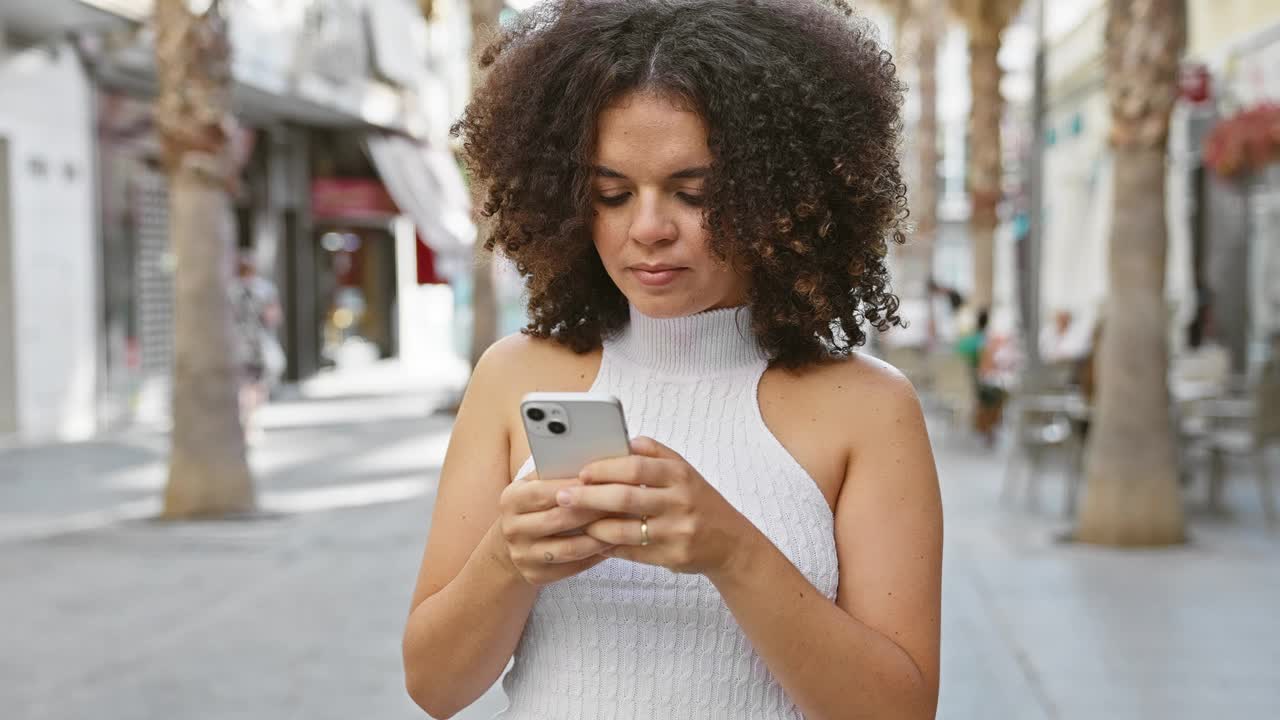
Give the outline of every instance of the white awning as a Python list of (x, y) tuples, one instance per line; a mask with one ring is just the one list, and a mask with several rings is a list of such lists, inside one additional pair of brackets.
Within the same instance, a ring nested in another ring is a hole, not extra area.
[(471, 219), (471, 205), (469, 193), (462, 175), (451, 152), (402, 136), (384, 133), (371, 133), (366, 136), (367, 150), (379, 175), (392, 198), (402, 211), (412, 219), (423, 239), (432, 250), (447, 259), (469, 254), (477, 233)]

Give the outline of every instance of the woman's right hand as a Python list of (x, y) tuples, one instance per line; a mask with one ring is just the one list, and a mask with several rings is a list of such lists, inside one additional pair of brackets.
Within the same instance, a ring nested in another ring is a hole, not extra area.
[(601, 552), (614, 547), (583, 534), (556, 537), (561, 533), (581, 528), (606, 516), (601, 512), (560, 506), (556, 500), (556, 492), (565, 487), (583, 485), (579, 479), (543, 480), (532, 474), (512, 483), (505, 488), (499, 500), (501, 533), (511, 562), (526, 582), (535, 587), (545, 585), (582, 572), (607, 559)]

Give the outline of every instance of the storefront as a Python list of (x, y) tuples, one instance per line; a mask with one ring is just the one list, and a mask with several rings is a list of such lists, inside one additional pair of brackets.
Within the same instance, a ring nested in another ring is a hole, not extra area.
[[(152, 121), (152, 99), (121, 86), (100, 82), (97, 95), (98, 201), (102, 272), (102, 345), (98, 422), (103, 428), (135, 423), (164, 424), (169, 414), (170, 378), (174, 349), (174, 256), (169, 237), (168, 212), (168, 177), (161, 166), (160, 141)], [(283, 278), (282, 254), (287, 251), (287, 234), (306, 224), (298, 221), (306, 202), (295, 199), (289, 175), (294, 141), (301, 131), (281, 125), (258, 127), (246, 124), (235, 142), (249, 149), (240, 176), (240, 190), (232, 199), (236, 222), (238, 251), (254, 256), (259, 273), (279, 285)]]
[(1280, 20), (1265, 25), (1253, 25), (1224, 39), (1224, 45), (1206, 50), (1195, 68), (1202, 75), (1203, 97), (1189, 136), (1200, 161), (1202, 181), (1202, 207), (1198, 228), (1203, 236), (1204, 272), (1210, 300), (1205, 310), (1208, 331), (1230, 351), (1236, 372), (1255, 370), (1266, 354), (1270, 334), (1280, 331), (1280, 285), (1274, 281), (1280, 273), (1280, 166), (1257, 164), (1258, 158), (1274, 157), (1275, 139), (1270, 140), (1270, 151), (1258, 128), (1280, 124), (1280, 38)]
[(1250, 274), (1248, 280), (1250, 290), (1248, 302), (1250, 319), (1248, 329), (1247, 364), (1254, 368), (1265, 358), (1271, 334), (1280, 333), (1280, 241), (1280, 163), (1276, 162), (1280, 141), (1275, 134), (1280, 123), (1280, 21), (1242, 40), (1232, 49), (1227, 63), (1225, 76), (1237, 108), (1236, 118), (1246, 133), (1257, 131), (1248, 125), (1264, 124), (1270, 128), (1270, 149), (1260, 152), (1272, 159), (1272, 163), (1249, 169), (1246, 175), (1238, 179), (1245, 202), (1245, 234)]
[[(413, 3), (324, 0), (292, 4), (274, 13), (259, 12), (251, 0), (239, 0), (230, 14), (235, 76), (234, 112), (253, 151), (241, 173), (242, 191), (235, 199), (240, 248), (253, 254), (260, 273), (277, 284), (287, 319), (279, 333), (287, 358), (286, 380), (302, 380), (358, 352), (378, 359), (399, 355), (405, 347), (404, 328), (416, 326), (408, 311), (423, 309), (419, 298), (403, 298), (402, 287), (429, 287), (440, 281), (431, 247), (453, 248), (440, 266), (457, 265), (470, 229), (465, 193), (456, 166), (440, 180), (439, 153), (373, 166), (368, 139), (392, 132), (411, 148), (427, 148), (406, 133), (409, 125), (440, 136), (443, 116), (422, 120), (427, 100), (444, 107), (453, 103), (428, 94), (432, 77), (411, 26), (423, 22)], [(166, 178), (159, 164), (159, 143), (149, 118), (155, 86), (151, 47), (137, 40), (86, 52), (98, 87), (104, 317), (100, 418), (102, 426), (166, 419), (173, 348), (173, 257), (168, 244)], [(397, 206), (377, 179), (382, 171), (409, 176)], [(426, 241), (419, 252), (396, 234), (408, 213)], [(417, 207), (401, 210), (406, 198)], [(355, 179), (364, 185), (340, 185)]]
[[(397, 263), (394, 230), (395, 222), (400, 213), (381, 184), (374, 178), (327, 178), (316, 178), (312, 186), (312, 205), (317, 262), (316, 297), (310, 317), (300, 320), (312, 322), (321, 341), (316, 361), (320, 367), (349, 366), (392, 357), (398, 353), (397, 299)], [(294, 303), (299, 311), (306, 311), (302, 303)]]
[(418, 140), (374, 132), (363, 135), (320, 133), (314, 142), (310, 203), (313, 222), (312, 243), (304, 252), (314, 252), (315, 282), (311, 297), (296, 294), (292, 299), (298, 315), (289, 322), (316, 328), (318, 339), (313, 351), (318, 367), (325, 368), (396, 357), (407, 367), (421, 371), (440, 362), (450, 365), (463, 354), (458, 345), (455, 312), (467, 280), (474, 232), (468, 216), (465, 186), (451, 154), (436, 151)]
[[(287, 379), (305, 379), (336, 361), (340, 348), (364, 342), (374, 357), (424, 357), (431, 352), (455, 353), (454, 293), (440, 280), (465, 277), (472, 238), (467, 191), (446, 142), (448, 126), (465, 100), (469, 19), (463, 3), (442, 1), (429, 26), (413, 0), (309, 0), (287, 3), (228, 0), (234, 78), (232, 110), (253, 150), (241, 174), (243, 190), (235, 199), (240, 247), (254, 254), (260, 272), (276, 282), (289, 320), (280, 332), (288, 360)], [(156, 86), (151, 34), (138, 29), (146, 14), (139, 3), (113, 3), (65, 43), (67, 17), (33, 2), (21, 18), (38, 18), (44, 25), (14, 28), (27, 34), (61, 38), (56, 44), (0, 58), (0, 193), (0, 431), (33, 437), (81, 437), (112, 426), (167, 419), (173, 351), (174, 258), (168, 240), (168, 187), (150, 114)], [(376, 217), (332, 214), (332, 201), (312, 196), (315, 180), (361, 178), (381, 188)], [(324, 157), (337, 144), (358, 161), (360, 173), (337, 173)], [(379, 146), (392, 159), (373, 160)]]

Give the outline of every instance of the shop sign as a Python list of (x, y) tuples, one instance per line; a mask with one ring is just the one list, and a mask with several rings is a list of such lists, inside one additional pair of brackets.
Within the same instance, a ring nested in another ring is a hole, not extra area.
[(333, 220), (377, 220), (399, 215), (400, 211), (384, 187), (378, 180), (369, 178), (353, 178), (324, 177), (313, 180), (311, 193), (312, 213), (317, 218)]

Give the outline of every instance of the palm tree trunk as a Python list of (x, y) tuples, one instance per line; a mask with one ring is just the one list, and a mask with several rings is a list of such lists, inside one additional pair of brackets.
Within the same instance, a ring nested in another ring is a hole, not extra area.
[(1168, 388), (1167, 314), (1164, 293), (1166, 262), (1165, 180), (1169, 117), (1177, 92), (1178, 63), (1186, 40), (1186, 0), (1110, 0), (1106, 34), (1107, 89), (1112, 111), (1111, 143), (1114, 149), (1114, 215), (1110, 245), (1109, 291), (1100, 356), (1098, 396), (1086, 470), (1086, 493), (1075, 536), (1079, 541), (1112, 545), (1168, 545), (1185, 540), (1185, 522), (1179, 485)]
[(169, 478), (165, 494), (165, 517), (188, 517), (250, 512), (255, 506), (253, 482), (248, 465), (238, 403), (238, 374), (231, 355), (232, 337), (230, 301), (227, 289), (231, 279), (234, 221), (227, 192), (195, 164), (187, 162), (170, 179), (170, 234), (176, 250), (175, 297), (175, 352), (172, 441)]
[(234, 180), (234, 167), (228, 156), (230, 72), (230, 52), (226, 24), (217, 1), (202, 15), (192, 15), (183, 0), (159, 0), (155, 5), (156, 59), (160, 87), (155, 120), (161, 135), (170, 182), (170, 237), (175, 250), (175, 357), (170, 466), (163, 513), (166, 518), (186, 518), (248, 512), (255, 508), (255, 497), (239, 415), (237, 370), (233, 357), (231, 306), (228, 289), (232, 274), (235, 221), (228, 191)]
[[(473, 317), (470, 356), (471, 367), (475, 367), (481, 356), (498, 338), (498, 306), (492, 253), (484, 247), (488, 237), (487, 221), (479, 214), (484, 201), (472, 187), (473, 220), (478, 230), (474, 248), (472, 287), (472, 299)], [(473, 48), (472, 83), (474, 88), (479, 81), (479, 70), (476, 57), (486, 41), (498, 28), (500, 13), (504, 6), (503, 0), (471, 0), (471, 11)]]
[(484, 352), (498, 339), (498, 318), (499, 312), (494, 272), (493, 253), (483, 248), (488, 235), (483, 218), (476, 216), (474, 220), (478, 231), (473, 255), (472, 282), (473, 318), (470, 352), (470, 361), (472, 369), (476, 366)]
[(1003, 107), (1000, 85), (1002, 71), (997, 61), (1003, 26), (984, 25), (970, 28), (970, 80), (972, 96), (970, 115), (969, 191), (972, 207), (970, 229), (973, 257), (973, 288), (971, 302), (975, 308), (990, 308), (993, 300), (994, 272), (994, 237), (998, 222), (998, 206), (1001, 198), (1002, 156), (1000, 127)]
[(1167, 384), (1167, 316), (1163, 294), (1166, 248), (1164, 188), (1166, 158), (1163, 149), (1117, 148), (1114, 160), (1115, 213), (1110, 249), (1110, 287), (1101, 346), (1096, 424), (1091, 428), (1085, 500), (1080, 515), (1077, 538), (1086, 542), (1120, 545), (1155, 545), (1182, 542), (1184, 534)]

